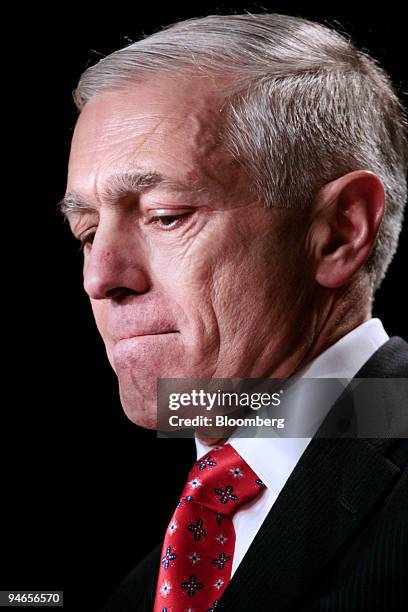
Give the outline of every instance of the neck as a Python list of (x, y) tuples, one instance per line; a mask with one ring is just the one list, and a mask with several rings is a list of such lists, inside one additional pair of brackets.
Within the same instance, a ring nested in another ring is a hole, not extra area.
[[(324, 296), (323, 307), (317, 308), (315, 312), (311, 317), (307, 327), (302, 325), (303, 333), (296, 329), (296, 325), (291, 326), (296, 337), (302, 336), (305, 340), (293, 348), (293, 338), (282, 342), (285, 349), (282, 353), (287, 356), (272, 367), (264, 378), (288, 378), (301, 370), (318, 356), (348, 333), (372, 317), (371, 304), (367, 296), (366, 285), (359, 288), (354, 287), (331, 292), (330, 296)], [(211, 437), (201, 437), (197, 431), (196, 436), (202, 443), (210, 446), (223, 445), (229, 438)], [(291, 351), (286, 350), (292, 345)]]
[(372, 317), (370, 301), (364, 299), (359, 292), (352, 294), (346, 291), (338, 295), (332, 297), (325, 306), (313, 327), (311, 326), (310, 343), (300, 355), (295, 368), (290, 375), (302, 369), (319, 355), (351, 331)]

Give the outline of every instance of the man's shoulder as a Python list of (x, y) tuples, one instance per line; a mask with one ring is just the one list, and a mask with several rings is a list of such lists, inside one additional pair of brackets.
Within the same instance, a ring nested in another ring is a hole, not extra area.
[(364, 364), (356, 374), (355, 378), (399, 378), (408, 377), (408, 343), (402, 338), (398, 336), (392, 336), (381, 346), (373, 354)]
[(361, 438), (406, 438), (408, 431), (408, 416), (406, 408), (406, 400), (408, 393), (408, 343), (399, 336), (393, 336), (377, 349), (359, 370), (336, 401), (321, 424), (315, 436), (317, 438), (348, 438), (352, 439)]

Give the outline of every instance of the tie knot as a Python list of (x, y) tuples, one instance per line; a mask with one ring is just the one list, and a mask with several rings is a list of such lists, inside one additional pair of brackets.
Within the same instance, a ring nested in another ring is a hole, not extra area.
[(188, 481), (183, 490), (181, 501), (193, 501), (202, 505), (218, 514), (225, 516), (231, 516), (242, 505), (258, 496), (265, 486), (255, 473), (230, 444), (220, 447), (216, 447), (197, 460), (190, 471)]

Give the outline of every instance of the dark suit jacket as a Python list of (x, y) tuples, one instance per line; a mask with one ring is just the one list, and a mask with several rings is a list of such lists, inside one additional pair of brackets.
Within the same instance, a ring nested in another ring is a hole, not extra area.
[[(408, 612), (408, 440), (403, 438), (373, 439), (316, 438), (311, 441), (281, 492), (220, 600), (217, 612), (269, 611), (274, 612), (298, 611), (307, 612)], [(102, 612), (149, 612), (153, 608), (162, 544), (161, 543), (125, 578)], [(399, 337), (392, 337), (368, 360), (357, 374), (356, 378), (408, 378), (408, 344)], [(388, 402), (399, 402), (408, 412), (408, 397), (397, 397), (394, 392)]]

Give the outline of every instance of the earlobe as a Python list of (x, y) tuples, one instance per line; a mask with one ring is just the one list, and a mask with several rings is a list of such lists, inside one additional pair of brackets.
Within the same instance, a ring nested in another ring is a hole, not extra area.
[(373, 249), (385, 208), (385, 192), (381, 181), (373, 172), (363, 170), (350, 173), (328, 184), (318, 193), (314, 204), (315, 208), (310, 228), (310, 243), (313, 247), (313, 256), (315, 260), (315, 279), (317, 283), (327, 288), (335, 289), (350, 282), (354, 276), (363, 266)]

